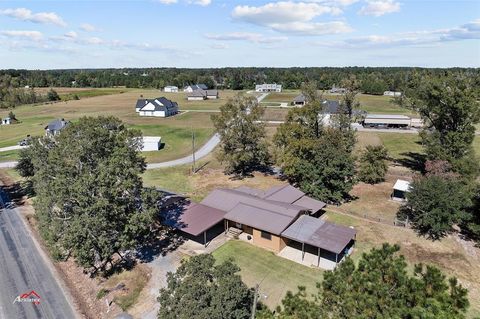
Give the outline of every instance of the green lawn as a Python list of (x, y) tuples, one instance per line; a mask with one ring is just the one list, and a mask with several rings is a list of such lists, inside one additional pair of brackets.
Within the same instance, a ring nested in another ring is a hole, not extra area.
[(272, 309), (278, 305), (288, 290), (296, 292), (298, 286), (306, 286), (308, 294), (316, 293), (316, 283), (322, 280), (323, 274), (322, 270), (307, 267), (283, 258), (277, 256), (273, 253), (244, 242), (236, 240), (231, 240), (226, 243), (213, 252), (213, 255), (219, 263), (231, 258), (241, 269), (240, 274), (243, 281), (250, 287), (254, 287), (258, 282), (260, 285), (259, 289), (262, 295), (268, 296), (260, 300)]
[(294, 98), (300, 94), (300, 91), (288, 90), (290, 91), (278, 92), (273, 92), (268, 94), (267, 97), (262, 100), (262, 102), (285, 102), (289, 103), (293, 101)]
[(93, 89), (74, 91), (76, 92), (63, 93), (59, 93), (59, 97), (60, 96), (62, 100), (72, 100), (75, 95), (79, 97), (80, 99), (106, 95), (118, 94), (126, 92), (132, 89), (120, 88), (91, 88)]
[(16, 160), (18, 159), (19, 150), (11, 150), (13, 151), (0, 152), (0, 162), (4, 162)]
[(395, 159), (397, 159), (409, 157), (409, 153), (423, 153), (423, 148), (420, 142), (421, 140), (418, 134), (398, 133), (387, 133), (379, 132), (375, 134), (377, 134), (388, 151), (390, 156)]
[[(369, 113), (394, 114), (414, 115), (409, 109), (403, 108), (393, 103), (394, 99), (392, 97), (363, 94), (358, 94), (357, 99), (360, 104), (360, 109), (368, 112)], [(329, 99), (335, 100), (339, 100), (343, 97), (340, 95), (333, 95), (326, 93), (328, 94), (324, 94), (324, 98)]]

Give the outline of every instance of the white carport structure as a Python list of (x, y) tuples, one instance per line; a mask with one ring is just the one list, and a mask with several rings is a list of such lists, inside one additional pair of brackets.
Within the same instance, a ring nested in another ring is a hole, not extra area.
[(398, 179), (394, 185), (393, 188), (392, 199), (402, 201), (406, 200), (406, 193), (410, 191), (411, 186), (409, 181)]

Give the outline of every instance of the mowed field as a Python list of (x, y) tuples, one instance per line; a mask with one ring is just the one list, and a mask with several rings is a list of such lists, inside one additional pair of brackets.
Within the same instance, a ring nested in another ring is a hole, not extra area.
[[(74, 121), (84, 116), (90, 116), (111, 115), (117, 117), (133, 128), (140, 129), (147, 136), (161, 136), (165, 147), (157, 152), (150, 152), (144, 153), (148, 161), (161, 161), (174, 159), (189, 154), (191, 150), (192, 131), (195, 133), (197, 148), (204, 144), (213, 133), (213, 127), (210, 117), (212, 113), (204, 110), (217, 110), (229, 98), (240, 92), (228, 91), (220, 91), (220, 99), (216, 100), (196, 101), (187, 101), (185, 93), (165, 93), (158, 90), (127, 89), (123, 88), (114, 90), (120, 90), (124, 93), (111, 92), (104, 89), (98, 89), (98, 96), (48, 104), (19, 106), (13, 110), (20, 124), (0, 126), (0, 147), (15, 145), (28, 134), (33, 135), (43, 135), (45, 126), (52, 120), (62, 118), (67, 120)], [(182, 113), (176, 116), (167, 118), (139, 117), (135, 110), (135, 103), (140, 96), (151, 98), (163, 96), (178, 102)], [(1, 155), (1, 160), (8, 160), (15, 159), (18, 152), (13, 151)], [(61, 94), (88, 92), (92, 90), (60, 90)], [(9, 110), (0, 110), (0, 117), (7, 117)], [(189, 109), (194, 111), (184, 111)]]

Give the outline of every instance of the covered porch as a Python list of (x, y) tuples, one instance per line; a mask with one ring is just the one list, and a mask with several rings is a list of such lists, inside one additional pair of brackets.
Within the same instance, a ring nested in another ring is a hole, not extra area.
[(282, 237), (288, 239), (287, 246), (277, 255), (311, 267), (312, 266), (330, 270), (334, 269), (341, 261), (353, 251), (356, 235), (356, 230), (352, 228), (334, 224), (307, 215), (303, 215), (282, 233)]

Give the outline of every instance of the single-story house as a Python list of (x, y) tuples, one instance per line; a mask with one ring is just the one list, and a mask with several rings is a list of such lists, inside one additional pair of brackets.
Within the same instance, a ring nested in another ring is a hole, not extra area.
[(179, 91), (177, 86), (165, 86), (164, 88), (164, 92), (177, 93), (179, 92), (177, 91)]
[(385, 96), (398, 97), (402, 96), (402, 92), (392, 91), (386, 91), (382, 94)]
[(1, 122), (2, 125), (9, 125), (13, 122), (12, 121), (10, 117), (5, 117), (7, 118), (3, 118)]
[(206, 92), (208, 91), (198, 89), (200, 90), (194, 90), (194, 91), (187, 94), (187, 100), (191, 101), (196, 100), (203, 100), (207, 98), (206, 96)]
[(170, 100), (164, 97), (161, 97), (153, 99), (138, 99), (135, 108), (136, 112), (141, 116), (166, 117), (174, 115), (179, 112), (178, 105), (177, 103)]
[(406, 199), (406, 193), (411, 191), (410, 190), (411, 186), (409, 181), (398, 179), (395, 183), (393, 187), (393, 191), (391, 197), (394, 200), (401, 201), (405, 201)]
[(336, 87), (334, 84), (330, 90), (330, 93), (339, 94), (344, 94), (346, 92), (346, 88)]
[(192, 84), (194, 85), (189, 85), (184, 87), (183, 91), (189, 93), (191, 93), (196, 90), (206, 90), (209, 88), (204, 84)]
[(218, 99), (219, 96), (218, 91), (219, 90), (206, 90), (206, 99)]
[(296, 96), (293, 100), (292, 104), (295, 106), (303, 106), (307, 103), (306, 98), (303, 94), (299, 94), (301, 95)]
[(256, 85), (255, 87), (255, 91), (258, 92), (282, 92), (282, 85), (274, 83), (272, 84), (264, 84)]
[(151, 136), (143, 136), (143, 144), (142, 151), (157, 151), (160, 149), (161, 143), (161, 137)]
[(45, 127), (45, 135), (48, 136), (54, 136), (59, 134), (69, 123), (69, 122), (65, 120), (62, 118), (63, 119), (58, 119), (51, 122)]
[[(279, 253), (285, 249), (293, 249), (298, 252), (296, 246), (300, 245), (328, 251), (333, 263), (340, 262), (347, 252), (354, 245), (356, 230), (326, 222), (318, 218), (326, 204), (310, 197), (298, 189), (288, 184), (273, 187), (265, 191), (244, 187), (233, 189), (218, 188), (213, 191), (199, 203), (188, 203), (174, 213), (167, 223), (183, 232), (195, 237), (204, 237), (199, 240), (207, 244), (208, 233), (217, 228), (223, 221), (225, 234), (233, 233), (237, 235), (241, 233), (244, 238), (252, 244), (274, 252)], [(309, 224), (308, 232), (304, 228), (303, 224)], [(325, 251), (321, 256), (325, 257)]]

